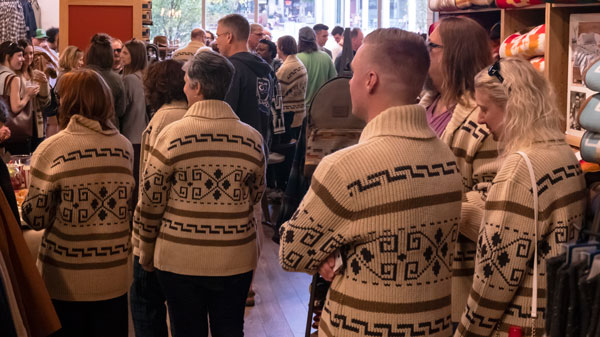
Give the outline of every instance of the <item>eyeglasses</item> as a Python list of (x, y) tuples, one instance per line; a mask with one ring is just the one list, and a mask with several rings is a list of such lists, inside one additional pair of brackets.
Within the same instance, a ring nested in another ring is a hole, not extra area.
[(491, 77), (495, 77), (500, 81), (498, 82), (502, 83), (504, 82), (504, 78), (501, 76), (500, 71), (500, 60), (497, 60), (488, 70), (488, 75)]
[(431, 52), (433, 49), (438, 48), (442, 49), (443, 47), (443, 45), (437, 44), (428, 40), (427, 41), (427, 49)]
[(117, 53), (121, 53), (122, 52), (122, 48), (117, 48), (112, 50)]
[(215, 33), (216, 38), (225, 34), (231, 34), (231, 32), (225, 32), (221, 33)]

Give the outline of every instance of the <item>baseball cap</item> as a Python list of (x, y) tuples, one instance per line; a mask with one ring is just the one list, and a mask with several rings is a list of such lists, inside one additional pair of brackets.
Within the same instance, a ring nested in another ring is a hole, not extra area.
[(300, 41), (309, 42), (315, 42), (316, 40), (316, 35), (313, 29), (307, 26), (302, 28), (299, 31), (299, 39)]

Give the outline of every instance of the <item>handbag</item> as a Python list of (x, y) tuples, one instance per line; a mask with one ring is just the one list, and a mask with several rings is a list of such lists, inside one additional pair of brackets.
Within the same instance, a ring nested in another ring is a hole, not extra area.
[[(33, 137), (33, 113), (31, 104), (27, 104), (21, 111), (15, 113), (9, 108), (9, 112), (7, 122), (4, 124), (11, 130), (11, 136), (5, 143), (18, 143), (27, 142)], [(12, 81), (16, 76), (14, 75), (9, 75), (5, 78), (4, 89), (2, 97), (6, 102), (8, 107), (10, 107), (10, 88)]]

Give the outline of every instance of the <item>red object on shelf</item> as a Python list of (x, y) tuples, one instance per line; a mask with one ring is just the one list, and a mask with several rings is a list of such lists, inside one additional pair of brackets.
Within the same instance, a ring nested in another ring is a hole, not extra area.
[(129, 6), (69, 5), (69, 24), (69, 45), (73, 45), (78, 47), (83, 50), (86, 50), (90, 43), (92, 36), (96, 33), (102, 32), (119, 39), (123, 41), (127, 41), (133, 38), (133, 6)]
[(512, 326), (509, 328), (508, 337), (522, 337), (522, 331), (521, 327), (516, 326)]

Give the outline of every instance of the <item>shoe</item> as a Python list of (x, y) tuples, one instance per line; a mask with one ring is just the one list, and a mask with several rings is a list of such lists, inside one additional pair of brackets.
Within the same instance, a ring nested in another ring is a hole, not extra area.
[(586, 68), (583, 73), (583, 77), (584, 83), (589, 89), (600, 93), (600, 57), (590, 63)]

